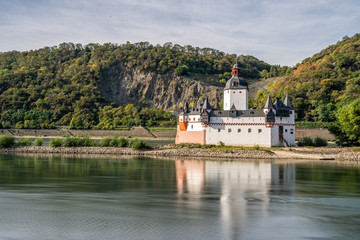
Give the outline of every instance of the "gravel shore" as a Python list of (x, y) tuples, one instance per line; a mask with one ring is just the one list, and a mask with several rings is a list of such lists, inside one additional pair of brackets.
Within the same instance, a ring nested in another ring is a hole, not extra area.
[(54, 148), (47, 146), (43, 146), (39, 147), (35, 146), (31, 146), (27, 147), (15, 147), (0, 149), (0, 153), (32, 153), (55, 154), (73, 154), (90, 155), (94, 154), (99, 155), (124, 155), (143, 156), (166, 157), (175, 157), (179, 156), (188, 157), (224, 158), (255, 159), (304, 159), (327, 160), (348, 161), (356, 163), (360, 163), (360, 151), (355, 151), (351, 149), (329, 148), (316, 148), (312, 149), (300, 148), (287, 149), (265, 150), (254, 150), (230, 149), (212, 149), (190, 148), (171, 149), (167, 148), (160, 148), (152, 150), (147, 150), (137, 151), (130, 148), (93, 147), (62, 147)]

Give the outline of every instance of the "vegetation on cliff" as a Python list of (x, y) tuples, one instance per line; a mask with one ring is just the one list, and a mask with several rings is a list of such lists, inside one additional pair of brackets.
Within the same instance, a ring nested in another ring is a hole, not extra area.
[[(169, 73), (173, 75), (201, 74), (215, 76), (218, 81), (228, 78), (231, 66), (235, 61), (235, 55), (229, 55), (214, 49), (175, 45), (168, 43), (154, 46), (146, 42), (132, 44), (128, 43), (122, 45), (110, 44), (89, 44), (83, 47), (81, 44), (63, 43), (58, 46), (42, 48), (38, 50), (21, 52), (16, 51), (0, 53), (0, 104), (1, 114), (0, 127), (35, 128), (51, 128), (57, 125), (71, 125), (75, 128), (94, 128), (109, 129), (121, 125), (159, 125), (159, 121), (172, 120), (168, 113), (151, 108), (144, 108), (142, 98), (133, 103), (141, 107), (136, 109), (130, 106), (120, 106), (108, 100), (100, 90), (99, 86), (103, 83), (105, 75), (115, 66), (123, 66), (127, 69), (135, 69), (145, 72), (154, 72), (158, 74), (165, 74)], [(251, 56), (239, 56), (238, 61), (242, 69), (242, 76), (249, 78), (259, 78), (262, 70), (270, 71), (271, 66)], [(132, 109), (129, 114), (125, 113), (127, 107)], [(176, 90), (175, 86), (163, 86), (166, 88), (171, 87)], [(172, 100), (175, 104), (177, 99)]]
[(260, 90), (257, 94), (257, 106), (262, 108), (269, 92), (273, 98), (282, 98), (288, 93), (292, 97), (292, 101), (295, 108), (298, 120), (312, 121), (331, 122), (336, 121), (336, 114), (337, 110), (354, 100), (360, 97), (360, 34), (356, 34), (351, 38), (345, 37), (335, 45), (332, 45), (311, 57), (304, 60), (292, 68), (286, 70), (287, 74), (269, 84), (267, 89)]

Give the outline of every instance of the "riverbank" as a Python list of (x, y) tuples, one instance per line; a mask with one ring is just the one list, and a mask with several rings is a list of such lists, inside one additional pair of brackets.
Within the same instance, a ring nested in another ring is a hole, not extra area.
[(54, 154), (73, 154), (90, 155), (94, 154), (101, 155), (124, 155), (143, 156), (166, 157), (200, 157), (205, 158), (252, 159), (298, 159), (321, 160), (329, 160), (344, 161), (356, 163), (360, 163), (360, 151), (355, 151), (358, 149), (346, 148), (315, 148), (311, 149), (305, 148), (263, 149), (256, 150), (254, 149), (227, 149), (218, 148), (213, 149), (191, 148), (157, 148), (153, 150), (145, 150), (139, 151), (128, 148), (95, 147), (60, 147), (54, 148), (46, 146), (29, 146), (25, 147), (13, 147), (0, 149), (0, 154), (19, 153), (31, 153)]

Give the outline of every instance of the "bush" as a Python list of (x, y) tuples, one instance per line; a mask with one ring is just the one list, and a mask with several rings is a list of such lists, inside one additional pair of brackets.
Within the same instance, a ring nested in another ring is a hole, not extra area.
[(67, 136), (63, 139), (62, 140), (62, 146), (67, 147), (73, 147), (77, 146), (75, 138), (72, 138), (68, 136)]
[(318, 137), (314, 139), (314, 146), (320, 147), (321, 146), (327, 146), (327, 144), (328, 144), (326, 139), (323, 139), (319, 137)]
[(53, 148), (57, 147), (61, 147), (63, 145), (62, 140), (63, 139), (57, 138), (53, 139), (51, 139), (49, 145), (51, 147), (55, 147)]
[(101, 139), (99, 143), (100, 146), (103, 147), (110, 147), (110, 145), (111, 137), (105, 137)]
[(148, 146), (144, 140), (137, 140), (133, 142), (132, 147), (135, 150), (148, 149), (150, 148), (149, 144)]
[(1, 135), (0, 138), (0, 148), (5, 148), (10, 147), (15, 145), (15, 140), (14, 136), (6, 134), (7, 135)]
[(36, 138), (35, 141), (35, 146), (42, 146), (43, 144), (43, 139), (41, 138)]
[(78, 146), (87, 147), (96, 146), (96, 141), (92, 140), (88, 135), (86, 136), (78, 137), (78, 136), (76, 137), (78, 144)]
[(114, 137), (111, 137), (109, 144), (110, 144), (110, 147), (119, 147), (119, 140), (116, 136), (112, 136)]
[(129, 145), (129, 147), (133, 147), (134, 144), (138, 141), (140, 140), (137, 138), (132, 138), (134, 139), (129, 139), (128, 147)]
[(133, 141), (137, 139), (131, 140), (129, 142), (129, 140), (122, 136), (123, 137), (118, 138), (115, 136), (107, 137), (105, 137), (100, 140), (99, 145), (102, 147), (128, 147), (131, 143)]
[(127, 139), (123, 136), (122, 135), (119, 139), (119, 147), (128, 147), (129, 143)]
[(306, 137), (304, 138), (299, 140), (298, 142), (298, 146), (313, 146), (314, 144), (312, 139), (308, 137)]
[(259, 150), (260, 149), (259, 145), (255, 145), (254, 148), (254, 150)]
[(17, 145), (20, 146), (31, 146), (31, 142), (29, 138), (21, 138), (19, 139), (18, 140)]

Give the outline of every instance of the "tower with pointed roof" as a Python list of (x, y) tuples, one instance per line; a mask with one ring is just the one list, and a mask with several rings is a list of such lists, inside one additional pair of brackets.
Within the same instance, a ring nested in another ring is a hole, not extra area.
[(234, 105), (237, 110), (248, 110), (248, 85), (246, 81), (244, 79), (240, 78), (240, 69), (237, 63), (233, 65), (232, 72), (232, 76), (227, 82), (224, 89), (224, 110), (230, 110), (230, 108)]

